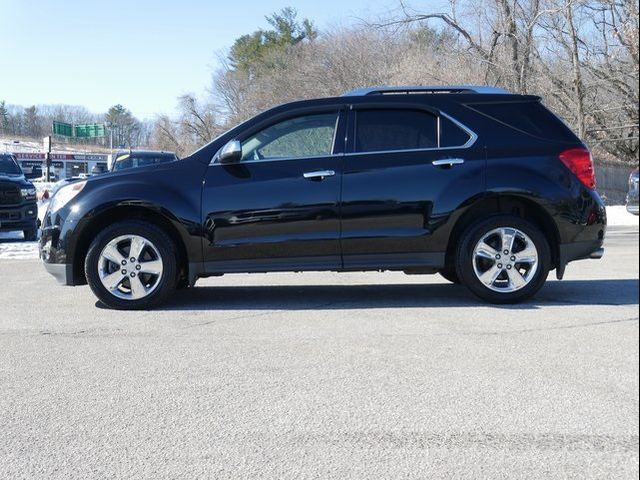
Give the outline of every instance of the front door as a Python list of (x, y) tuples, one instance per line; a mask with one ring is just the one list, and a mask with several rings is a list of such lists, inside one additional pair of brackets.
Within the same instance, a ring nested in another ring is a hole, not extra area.
[(337, 269), (341, 267), (339, 235), (340, 231), (339, 211), (343, 146), (335, 139), (345, 135), (336, 135), (343, 119), (339, 109), (333, 108), (289, 117), (244, 133), (237, 138), (242, 144), (242, 158), (238, 163), (229, 164), (211, 163), (206, 174), (203, 192), (203, 224), (206, 234), (204, 249), (205, 270), (209, 273), (274, 271), (281, 270), (316, 270)]

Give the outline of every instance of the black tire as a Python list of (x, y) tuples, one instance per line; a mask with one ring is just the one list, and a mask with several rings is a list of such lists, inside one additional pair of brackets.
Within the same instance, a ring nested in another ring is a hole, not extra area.
[[(85, 261), (85, 275), (90, 288), (102, 303), (111, 308), (123, 310), (144, 310), (156, 307), (166, 301), (174, 294), (178, 280), (177, 260), (178, 256), (174, 243), (166, 233), (155, 225), (140, 220), (130, 220), (116, 223), (108, 227), (99, 234), (90, 245)], [(141, 236), (148, 240), (156, 247), (162, 261), (162, 273), (157, 280), (158, 284), (152, 292), (140, 299), (122, 299), (113, 294), (102, 284), (98, 269), (99, 258), (106, 245), (115, 238), (126, 235), (136, 235)]]
[(37, 229), (34, 228), (32, 229), (23, 230), (24, 240), (32, 242), (32, 241), (36, 241), (38, 237), (37, 233)]
[[(461, 281), (471, 292), (484, 301), (497, 304), (512, 304), (522, 302), (534, 296), (545, 283), (551, 266), (551, 256), (549, 244), (545, 236), (537, 226), (519, 217), (511, 215), (501, 215), (488, 218), (471, 225), (463, 234), (457, 246), (455, 261), (457, 275)], [(520, 289), (512, 292), (499, 292), (491, 289), (481, 282), (474, 270), (474, 263), (473, 252), (476, 245), (483, 237), (493, 230), (500, 228), (515, 228), (528, 236), (536, 247), (538, 255), (538, 264), (536, 272), (526, 285)]]
[(439, 271), (438, 273), (444, 278), (448, 281), (455, 284), (459, 284), (461, 283), (459, 278), (454, 268), (446, 268), (444, 269)]

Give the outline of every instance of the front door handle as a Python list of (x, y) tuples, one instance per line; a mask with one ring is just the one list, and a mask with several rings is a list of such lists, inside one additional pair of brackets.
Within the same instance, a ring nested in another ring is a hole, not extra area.
[(335, 171), (331, 170), (318, 170), (320, 171), (306, 172), (302, 175), (305, 179), (316, 180), (322, 180), (327, 177), (333, 176), (335, 175)]
[(432, 165), (437, 167), (444, 168), (451, 168), (456, 165), (460, 165), (465, 163), (465, 160), (461, 158), (448, 158), (444, 159), (436, 160), (432, 161)]

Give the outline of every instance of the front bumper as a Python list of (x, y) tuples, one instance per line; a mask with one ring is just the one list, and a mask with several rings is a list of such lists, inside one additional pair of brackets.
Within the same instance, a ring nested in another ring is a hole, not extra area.
[(52, 226), (46, 222), (42, 229), (39, 244), (39, 255), (47, 272), (54, 276), (59, 283), (66, 285), (74, 285), (73, 278), (73, 265), (66, 262), (66, 258), (63, 251), (60, 247), (60, 230), (59, 226)]
[(8, 207), (0, 207), (0, 231), (15, 231), (35, 228), (37, 223), (38, 208), (36, 203), (28, 203), (23, 205)]
[(39, 242), (39, 255), (43, 263), (46, 270), (62, 284), (72, 286), (77, 285), (78, 273), (74, 268), (73, 261), (68, 255), (69, 247), (68, 235), (69, 229), (74, 227), (78, 224), (70, 217), (67, 209), (63, 209), (52, 214), (49, 210), (45, 214), (41, 228), (41, 232)]
[(65, 285), (74, 286), (73, 277), (73, 266), (70, 264), (54, 264), (45, 262), (44, 266), (48, 273), (50, 273), (60, 284)]

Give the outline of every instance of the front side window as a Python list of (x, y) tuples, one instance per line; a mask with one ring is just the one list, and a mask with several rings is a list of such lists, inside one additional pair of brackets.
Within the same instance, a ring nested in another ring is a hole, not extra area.
[(299, 158), (331, 155), (333, 150), (334, 136), (338, 117), (338, 113), (326, 113), (309, 115), (286, 120), (271, 126), (253, 135), (242, 142), (242, 161), (257, 160), (274, 160), (290, 158)]
[(356, 124), (355, 146), (357, 152), (370, 152), (438, 148), (438, 121), (436, 116), (424, 111), (416, 110), (392, 109), (370, 109), (357, 111)]

